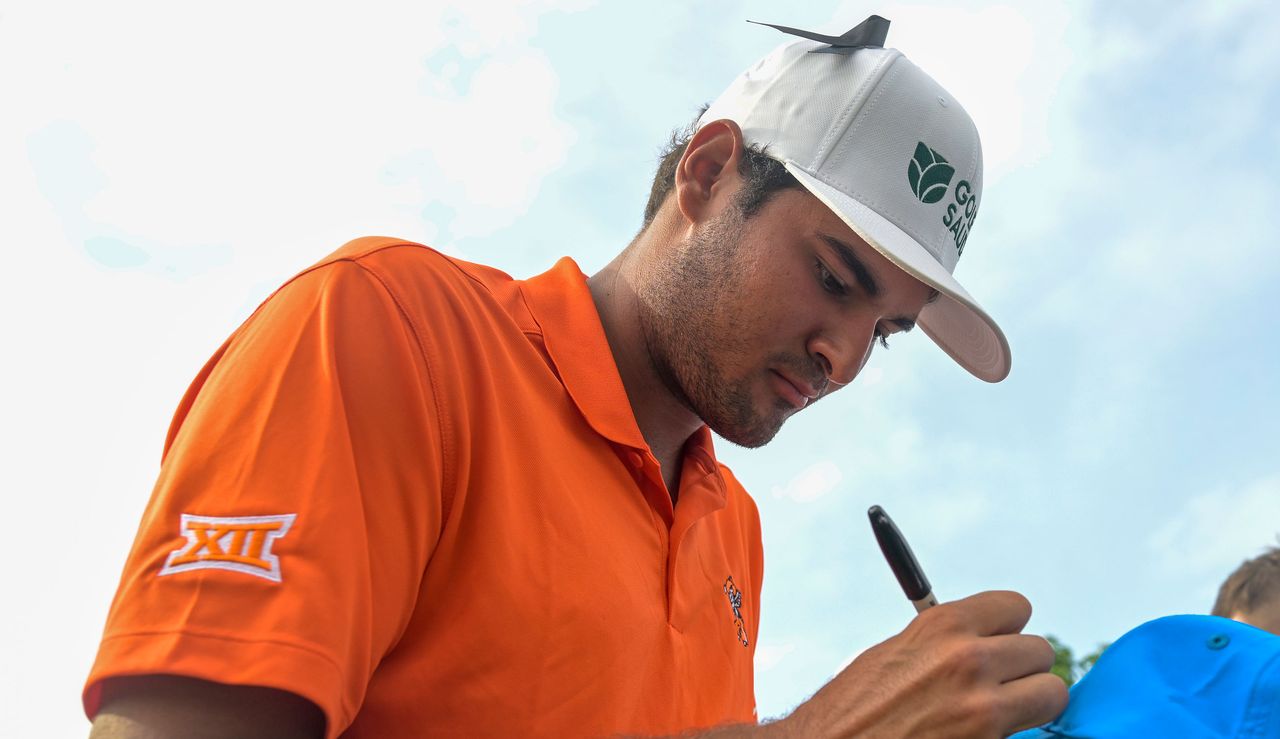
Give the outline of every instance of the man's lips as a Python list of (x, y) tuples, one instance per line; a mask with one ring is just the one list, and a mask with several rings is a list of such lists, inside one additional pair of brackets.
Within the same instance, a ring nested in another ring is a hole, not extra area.
[(771, 380), (775, 390), (780, 395), (798, 409), (803, 408), (809, 401), (818, 397), (818, 392), (810, 385), (775, 370), (771, 372), (772, 376)]

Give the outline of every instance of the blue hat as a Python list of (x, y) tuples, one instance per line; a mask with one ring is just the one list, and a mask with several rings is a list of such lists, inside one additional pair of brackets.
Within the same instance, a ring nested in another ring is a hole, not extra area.
[(1154, 738), (1203, 739), (1280, 739), (1280, 636), (1228, 619), (1197, 614), (1158, 618), (1129, 631), (1104, 652), (1093, 668), (1071, 688), (1068, 707), (1056, 720), (1041, 727), (1015, 734), (1009, 739), (1150, 739)]

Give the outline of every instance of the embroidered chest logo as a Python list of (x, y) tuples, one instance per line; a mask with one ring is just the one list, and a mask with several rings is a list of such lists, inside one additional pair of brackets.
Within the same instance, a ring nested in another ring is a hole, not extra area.
[(750, 645), (747, 637), (747, 633), (741, 612), (742, 602), (742, 592), (736, 587), (731, 576), (726, 579), (723, 587), (723, 591), (727, 597), (732, 611), (734, 625), (737, 631), (736, 636), (744, 648)]
[(278, 582), (282, 581), (279, 557), (271, 552), (273, 543), (287, 534), (297, 514), (235, 517), (212, 517), (182, 514), (180, 532), (187, 541), (170, 554), (159, 576), (201, 569), (219, 569), (239, 572)]

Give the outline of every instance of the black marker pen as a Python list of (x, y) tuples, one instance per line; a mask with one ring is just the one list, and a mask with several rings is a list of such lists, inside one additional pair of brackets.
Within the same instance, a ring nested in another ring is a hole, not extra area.
[(918, 612), (938, 604), (932, 592), (931, 586), (903, 535), (885, 511), (876, 504), (867, 511), (875, 537), (890, 567), (906, 595)]

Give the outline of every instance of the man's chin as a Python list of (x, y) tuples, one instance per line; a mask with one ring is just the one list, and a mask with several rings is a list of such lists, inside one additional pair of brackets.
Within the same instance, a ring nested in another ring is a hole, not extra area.
[(778, 434), (787, 416), (783, 416), (773, 423), (759, 419), (753, 424), (748, 425), (707, 421), (709, 427), (718, 435), (737, 446), (752, 449), (760, 448), (768, 444)]

